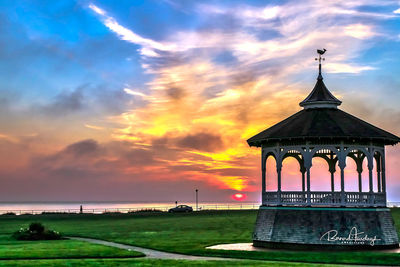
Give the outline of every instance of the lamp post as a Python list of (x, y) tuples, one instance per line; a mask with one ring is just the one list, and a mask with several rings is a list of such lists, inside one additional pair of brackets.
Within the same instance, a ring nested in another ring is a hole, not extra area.
[(195, 190), (196, 194), (196, 211), (198, 211), (198, 189)]

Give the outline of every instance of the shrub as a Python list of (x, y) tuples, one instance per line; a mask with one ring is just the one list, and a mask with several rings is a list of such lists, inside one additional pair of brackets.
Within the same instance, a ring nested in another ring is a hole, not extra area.
[(150, 209), (152, 208), (148, 209), (149, 208), (145, 209), (142, 209), (134, 211), (130, 211), (127, 213), (150, 213), (155, 212), (153, 213), (163, 212), (162, 210), (158, 209)]
[(34, 233), (41, 234), (44, 232), (45, 228), (41, 223), (37, 223), (38, 222), (34, 223), (31, 223), (28, 228), (30, 232)]
[(14, 216), (17, 214), (13, 212), (7, 212), (1, 215), (6, 216)]
[(103, 213), (103, 214), (112, 215), (117, 215), (122, 213), (118, 211), (106, 211), (104, 212)]
[(47, 229), (40, 223), (31, 223), (28, 228), (22, 228), (19, 230), (13, 233), (12, 237), (18, 240), (31, 240), (29, 241), (38, 240), (57, 240), (62, 239), (62, 236), (58, 232), (51, 230)]
[(40, 213), (43, 215), (51, 215), (56, 214), (54, 215), (61, 214), (69, 214), (68, 212), (64, 212), (50, 211), (44, 211)]

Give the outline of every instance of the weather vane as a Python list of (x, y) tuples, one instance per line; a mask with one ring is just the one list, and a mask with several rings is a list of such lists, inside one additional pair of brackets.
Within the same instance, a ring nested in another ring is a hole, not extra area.
[(327, 51), (324, 47), (323, 50), (317, 49), (317, 53), (319, 54), (319, 57), (314, 59), (319, 61), (319, 74), (318, 78), (320, 79), (322, 78), (321, 69), (321, 60), (325, 61), (324, 60), (326, 59), (321, 56)]

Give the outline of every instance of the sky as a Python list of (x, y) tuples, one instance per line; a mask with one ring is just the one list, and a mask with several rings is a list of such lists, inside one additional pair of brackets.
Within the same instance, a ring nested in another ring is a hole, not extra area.
[[(324, 82), (333, 94), (342, 101), (341, 109), (388, 131), (400, 136), (400, 2), (386, 0), (328, 1), (161, 1), (108, 1), (94, 0), (60, 1), (0, 1), (0, 201), (141, 201), (155, 202), (194, 201), (195, 189), (199, 189), (199, 201), (204, 202), (229, 202), (236, 193), (245, 194), (246, 201), (259, 202), (261, 186), (260, 148), (249, 148), (246, 142), (248, 138), (300, 110), (298, 103), (306, 97), (315, 84), (317, 75), (316, 49), (327, 48), (323, 69)], [(386, 148), (388, 201), (400, 201), (400, 145)], [(327, 163), (313, 159), (311, 189), (330, 190)], [(301, 186), (297, 163), (289, 158), (283, 163), (283, 190), (296, 190)], [(345, 188), (349, 190), (357, 188), (354, 162), (347, 161)], [(267, 189), (275, 186), (274, 162), (268, 160)], [(366, 181), (368, 174), (366, 170), (362, 177)]]

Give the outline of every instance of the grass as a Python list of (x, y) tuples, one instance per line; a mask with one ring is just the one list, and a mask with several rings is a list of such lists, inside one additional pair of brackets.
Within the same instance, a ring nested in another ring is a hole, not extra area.
[(129, 251), (116, 248), (99, 245), (80, 241), (70, 240), (35, 241), (19, 241), (13, 240), (7, 236), (1, 235), (0, 238), (0, 259), (21, 259), (50, 258), (92, 258), (115, 257), (134, 257), (145, 256), (141, 252)]
[[(51, 229), (55, 230), (67, 235), (89, 237), (146, 247), (165, 251), (196, 255), (219, 256), (273, 261), (344, 264), (397, 265), (400, 261), (400, 253), (366, 252), (332, 252), (326, 253), (314, 252), (278, 251), (268, 251), (264, 252), (209, 250), (205, 250), (206, 246), (224, 243), (236, 243), (251, 242), (251, 236), (256, 217), (257, 211), (211, 211), (186, 214), (169, 214), (165, 213), (149, 214), (114, 214), (100, 215), (84, 214), (68, 215), (6, 216), (0, 218), (0, 235), (10, 234), (21, 227), (27, 227), (31, 221), (40, 221)], [(400, 232), (400, 208), (392, 209), (393, 216), (397, 224), (397, 231)]]
[[(141, 266), (145, 267), (162, 266), (172, 266), (176, 267), (197, 266), (223, 267), (224, 266), (230, 267), (231, 266), (246, 266), (250, 267), (252, 266), (256, 267), (261, 266), (293, 266), (300, 267), (309, 266), (314, 267), (327, 266), (327, 265), (315, 264), (310, 264), (287, 262), (256, 261), (242, 260), (244, 261), (205, 261), (173, 260), (140, 259), (83, 259), (79, 260), (43, 260), (27, 261), (23, 260), (5, 261), (0, 261), (0, 266), (45, 266), (43, 267), (52, 266)], [(331, 266), (336, 266), (334, 265), (328, 265)]]

